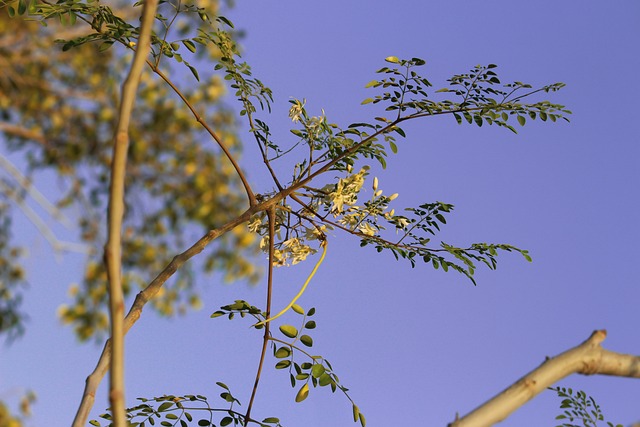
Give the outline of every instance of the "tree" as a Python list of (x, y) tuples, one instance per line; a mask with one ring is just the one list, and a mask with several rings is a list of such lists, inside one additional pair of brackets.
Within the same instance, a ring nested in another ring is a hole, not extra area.
[[(56, 50), (50, 55), (54, 39), (78, 37), (89, 32), (90, 27), (50, 25), (44, 28), (35, 21), (11, 18), (4, 12), (0, 17), (0, 30), (5, 35), (0, 55), (3, 71), (0, 81), (0, 103), (3, 119), (0, 125), (9, 151), (20, 154), (27, 162), (24, 176), (3, 157), (0, 164), (5, 171), (15, 171), (2, 180), (2, 197), (24, 207), (25, 196), (30, 196), (47, 209), (54, 219), (64, 219), (63, 207), (77, 217), (82, 245), (71, 245), (59, 241), (35, 213), (30, 216), (57, 250), (78, 250), (88, 254), (84, 282), (70, 290), (74, 301), (62, 311), (63, 321), (72, 324), (77, 335), (83, 340), (93, 337), (100, 340), (108, 325), (105, 309), (106, 297), (106, 279), (100, 246), (105, 233), (101, 228), (108, 190), (110, 134), (117, 112), (119, 79), (127, 60), (106, 49), (111, 43), (83, 45), (72, 51)], [(123, 244), (126, 251), (137, 255), (127, 257), (124, 284), (127, 294), (142, 286), (148, 275), (158, 270), (183, 242), (187, 223), (207, 229), (238, 208), (243, 198), (234, 190), (238, 184), (229, 167), (209, 146), (199, 143), (201, 129), (157, 80), (144, 78), (139, 99), (146, 106), (136, 110), (131, 136), (135, 141), (130, 156), (135, 165), (128, 170), (127, 214)], [(20, 248), (9, 246), (10, 203), (1, 203), (3, 239), (0, 243), (0, 263), (12, 266), (1, 270), (6, 287), (0, 303), (0, 331), (19, 332), (23, 321), (18, 308), (24, 273), (19, 265)], [(223, 82), (216, 76), (203, 76), (204, 85), (184, 91), (206, 121), (215, 127), (235, 153), (239, 152), (233, 116), (218, 101), (223, 92)], [(255, 281), (259, 275), (243, 250), (251, 246), (251, 236), (242, 229), (222, 238), (216, 250), (204, 262), (204, 270), (223, 270), (228, 280), (246, 278)], [(170, 315), (200, 304), (189, 273), (186, 269), (152, 304), (161, 314)], [(65, 191), (53, 207), (29, 185), (32, 175), (52, 171), (60, 177)], [(175, 24), (186, 30), (198, 22), (183, 14)], [(185, 164), (187, 173), (183, 180), (174, 180)], [(174, 148), (164, 142), (180, 138), (181, 144)], [(204, 207), (193, 203), (197, 200), (209, 200), (212, 204)], [(217, 53), (200, 50), (201, 57)], [(124, 8), (123, 13), (131, 15), (132, 10)], [(214, 2), (208, 8), (215, 11)]]
[[(222, 28), (229, 24), (225, 18), (217, 17), (218, 27), (195, 38), (177, 40), (189, 50), (198, 50), (198, 44), (215, 46), (220, 52), (219, 67), (231, 81), (243, 108), (241, 115), (247, 116), (251, 129), (276, 188), (271, 194), (254, 194), (232, 154), (226, 152), (225, 141), (209, 128), (207, 130), (225, 152), (242, 182), (250, 206), (244, 212), (204, 236), (188, 250), (175, 258), (138, 298), (123, 327), (127, 329), (136, 319), (144, 303), (188, 259), (201, 251), (206, 244), (243, 223), (249, 223), (249, 229), (262, 237), (261, 244), (269, 252), (268, 275), (269, 291), (265, 310), (241, 301), (223, 307), (213, 315), (250, 315), (260, 322), (254, 326), (264, 328), (262, 360), (269, 342), (279, 342), (283, 345), (274, 349), (277, 357), (288, 358), (297, 347), (290, 343), (275, 340), (270, 333), (270, 307), (273, 266), (302, 261), (316, 250), (322, 252), (316, 268), (321, 264), (328, 245), (325, 230), (331, 227), (356, 236), (363, 246), (374, 246), (379, 252), (386, 250), (414, 265), (418, 261), (428, 262), (436, 268), (456, 270), (473, 280), (476, 262), (495, 269), (498, 250), (516, 251), (528, 258), (527, 252), (510, 245), (481, 243), (462, 248), (443, 243), (438, 247), (430, 246), (430, 235), (436, 235), (453, 206), (442, 202), (426, 203), (409, 210), (410, 215), (397, 215), (390, 207), (395, 195), (384, 196), (375, 178), (372, 185), (375, 196), (363, 204), (357, 200), (368, 173), (368, 168), (353, 169), (363, 158), (375, 159), (384, 166), (387, 146), (395, 152), (395, 135), (406, 136), (400, 124), (413, 120), (440, 115), (452, 115), (459, 123), (494, 124), (514, 130), (508, 119), (524, 124), (528, 118), (556, 121), (568, 112), (561, 106), (544, 101), (528, 104), (521, 103), (523, 99), (541, 92), (552, 92), (561, 88), (561, 84), (549, 85), (537, 90), (518, 82), (501, 87), (493, 65), (474, 67), (470, 72), (450, 78), (450, 88), (440, 91), (454, 94), (454, 100), (435, 101), (427, 97), (430, 82), (415, 71), (425, 62), (416, 58), (405, 60), (393, 56), (386, 59), (389, 65), (379, 70), (382, 78), (373, 81), (367, 86), (382, 89), (382, 93), (363, 102), (385, 105), (387, 113), (378, 117), (371, 123), (356, 123), (342, 128), (329, 122), (325, 116), (309, 116), (302, 101), (293, 99), (289, 117), (300, 126), (292, 131), (300, 146), (307, 150), (295, 166), (291, 183), (282, 183), (272, 167), (275, 160), (284, 156), (290, 148), (276, 145), (271, 139), (268, 125), (258, 117), (256, 102), (268, 108), (271, 93), (259, 80), (252, 78), (248, 66), (238, 62), (232, 40)], [(94, 19), (105, 11), (99, 7), (78, 4), (55, 6), (45, 4), (33, 11), (46, 16), (83, 17), (94, 25), (94, 34), (68, 42), (65, 46), (74, 47), (92, 39), (116, 41), (135, 50), (137, 59), (146, 57), (145, 25), (140, 30), (107, 14), (104, 20), (113, 25), (105, 30)], [(120, 235), (118, 186), (113, 185), (109, 203), (113, 210), (110, 235), (116, 242), (106, 248), (111, 269), (112, 319), (119, 319), (122, 308), (118, 300)], [(328, 366), (314, 358), (307, 368), (300, 364), (296, 380), (306, 380), (300, 389), (296, 401), (306, 398), (310, 383), (342, 388)], [(164, 56), (175, 57), (179, 46), (158, 37), (150, 37), (155, 60)], [(112, 364), (113, 409), (114, 413), (123, 400), (118, 398), (118, 358)], [(300, 334), (289, 324), (279, 328), (284, 335), (311, 347), (311, 338)], [(246, 414), (230, 412), (228, 422), (249, 422), (255, 388)], [(125, 105), (133, 103), (134, 86), (125, 86), (121, 102)], [(124, 165), (113, 161), (112, 179), (124, 178)], [(127, 148), (127, 132), (119, 132), (114, 146)], [(197, 14), (205, 22), (211, 21), (201, 10), (187, 7), (180, 12)], [(158, 410), (178, 406), (179, 399), (164, 399)], [(384, 225), (400, 233), (400, 239), (385, 238)], [(303, 315), (312, 316), (313, 312), (301, 310), (293, 300), (288, 307)], [(169, 78), (151, 61), (150, 68), (169, 84)], [(122, 333), (116, 325), (111, 333), (115, 343)], [(339, 173), (340, 178), (333, 182), (324, 173)], [(145, 4), (148, 16), (154, 17), (153, 5)], [(130, 118), (126, 111), (119, 116), (121, 124)], [(354, 418), (364, 421), (354, 403)], [(137, 80), (136, 72), (131, 71), (129, 83)], [(104, 373), (105, 357), (97, 373)], [(232, 394), (225, 392), (229, 402), (234, 403)], [(88, 382), (89, 395), (95, 383)], [(118, 344), (114, 344), (114, 357), (118, 352)], [(302, 290), (313, 277), (314, 269)], [(107, 346), (104, 355), (111, 352)]]

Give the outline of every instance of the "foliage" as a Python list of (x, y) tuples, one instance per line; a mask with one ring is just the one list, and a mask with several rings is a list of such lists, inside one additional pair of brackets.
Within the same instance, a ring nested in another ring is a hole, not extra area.
[[(548, 389), (556, 392), (558, 397), (562, 398), (560, 408), (564, 409), (563, 413), (557, 416), (555, 420), (569, 420), (557, 425), (557, 427), (598, 427), (598, 421), (605, 421), (604, 416), (599, 406), (595, 401), (593, 397), (589, 396), (582, 390), (575, 392), (570, 388), (558, 387), (552, 387)], [(614, 427), (614, 423), (606, 421), (607, 427)], [(616, 424), (615, 427), (622, 427), (622, 424)], [(574, 421), (580, 422), (580, 424), (574, 424)]]
[[(232, 278), (254, 277), (257, 269), (235, 250), (249, 247), (255, 240), (268, 255), (267, 297), (263, 309), (241, 300), (222, 307), (211, 317), (255, 318), (254, 328), (263, 330), (263, 345), (251, 399), (242, 414), (233, 407), (241, 404), (224, 384), (218, 383), (230, 408), (212, 409), (203, 396), (194, 395), (141, 398), (141, 404), (127, 410), (130, 421), (140, 424), (185, 425), (195, 420), (190, 411), (204, 411), (207, 415), (197, 425), (213, 425), (213, 412), (221, 412), (220, 425), (280, 425), (277, 417), (256, 421), (250, 415), (267, 349), (272, 348), (276, 369), (288, 372), (297, 403), (306, 400), (312, 387), (340, 390), (352, 403), (354, 421), (365, 427), (366, 420), (326, 358), (311, 353), (314, 308), (306, 311), (292, 301), (291, 309), (301, 317), (299, 325), (280, 325), (278, 338), (270, 330), (274, 267), (295, 265), (322, 250), (322, 256), (299, 293), (305, 289), (322, 260), (329, 244), (326, 231), (339, 230), (360, 240), (361, 245), (408, 260), (412, 267), (420, 261), (433, 267), (460, 272), (475, 284), (473, 277), (478, 263), (495, 270), (499, 251), (517, 252), (530, 261), (527, 251), (504, 243), (451, 244), (443, 241), (433, 243), (454, 206), (440, 201), (426, 202), (398, 213), (393, 206), (399, 193), (384, 194), (377, 177), (370, 178), (370, 161), (386, 167), (389, 152), (398, 151), (398, 137), (406, 138), (402, 123), (448, 114), (459, 124), (494, 125), (514, 131), (513, 120), (523, 125), (529, 120), (555, 121), (571, 113), (561, 105), (544, 100), (526, 103), (533, 96), (558, 91), (563, 85), (558, 83), (535, 89), (521, 81), (502, 85), (492, 63), (449, 78), (449, 87), (433, 91), (431, 82), (419, 72), (425, 60), (386, 57), (387, 65), (376, 72), (381, 76), (366, 85), (377, 93), (362, 102), (377, 107), (370, 121), (341, 125), (331, 122), (324, 111), (314, 116), (307, 111), (305, 100), (292, 99), (289, 115), (293, 140), (285, 144), (274, 141), (265, 115), (271, 112), (272, 93), (241, 59), (231, 22), (214, 11), (179, 2), (163, 2), (151, 41), (152, 49), (137, 108), (130, 133), (132, 144), (126, 178), (128, 208), (123, 261), (126, 288), (149, 283), (145, 278), (160, 271), (161, 285), (176, 271), (172, 264), (177, 258), (182, 264), (220, 236), (223, 240), (204, 262), (206, 269), (219, 269)], [(41, 87), (25, 86), (24, 105), (2, 107), (8, 121), (13, 121), (42, 138), (28, 138), (17, 132), (8, 134), (8, 148), (25, 154), (31, 172), (52, 169), (69, 182), (70, 191), (59, 203), (63, 206), (81, 206), (86, 210), (80, 218), (84, 240), (96, 248), (104, 239), (98, 230), (107, 195), (110, 136), (118, 100), (111, 97), (131, 51), (136, 49), (140, 29), (122, 14), (96, 2), (72, 0), (57, 3), (16, 1), (9, 6), (9, 15), (29, 14), (47, 24), (55, 18), (79, 32), (61, 38), (58, 26), (48, 31), (58, 37), (68, 65), (62, 67), (47, 60), (14, 72), (5, 85), (17, 95), (18, 75), (28, 75), (29, 69)], [(76, 304), (63, 310), (63, 320), (75, 323), (80, 338), (87, 338), (107, 325), (100, 308), (106, 297), (105, 273), (96, 251), (89, 262), (83, 287), (73, 288)], [(244, 171), (238, 166), (235, 122), (227, 110), (209, 108), (222, 92), (220, 82), (228, 82), (273, 183), (271, 189), (256, 195)], [(170, 315), (176, 302), (195, 297), (187, 269), (174, 284), (162, 287), (162, 294), (151, 302), (162, 312)], [(185, 67), (201, 84), (186, 90), (171, 79), (173, 67)], [(191, 248), (168, 261), (188, 239), (189, 224), (208, 231)], [(286, 179), (276, 173), (274, 165), (286, 157), (295, 164)], [(31, 98), (44, 96), (51, 106), (38, 109)], [(78, 78), (73, 93), (62, 93), (58, 90)], [(207, 148), (200, 139), (211, 137), (218, 149)], [(363, 197), (368, 180), (372, 190), (371, 197)], [(138, 4), (124, 12), (135, 16)], [(110, 421), (112, 413), (101, 417)]]
[(20, 249), (15, 247), (10, 246), (9, 238), (10, 236), (10, 218), (4, 213), (8, 208), (8, 204), (2, 200), (2, 195), (0, 192), (0, 332), (7, 332), (9, 339), (14, 338), (23, 332), (25, 315), (21, 312), (19, 308), (22, 298), (22, 289), (25, 285), (24, 278), (24, 271), (16, 262), (20, 254)]
[[(160, 426), (186, 426), (192, 423), (199, 426), (244, 426), (252, 423), (262, 427), (281, 427), (279, 419), (274, 417), (266, 417), (261, 421), (246, 418), (243, 414), (234, 409), (234, 405), (241, 406), (240, 401), (233, 396), (228, 386), (221, 382), (215, 383), (223, 389), (219, 397), (230, 407), (226, 409), (212, 408), (205, 396), (197, 395), (186, 395), (180, 396), (166, 395), (149, 399), (145, 398), (139, 398), (140, 404), (127, 409), (128, 421), (130, 425), (143, 427), (155, 425), (157, 419)], [(99, 416), (105, 420), (111, 420), (111, 416), (108, 412)], [(97, 426), (103, 425), (97, 420), (91, 420), (90, 425)], [(195, 412), (203, 415), (194, 417)]]
[[(119, 81), (130, 57), (124, 47), (111, 46), (116, 33), (132, 31), (136, 10), (121, 4), (114, 9), (96, 2), (67, 2), (63, 7), (38, 2), (39, 12), (49, 19), (45, 27), (32, 20), (9, 18), (11, 14), (35, 12), (36, 2), (11, 2), (0, 15), (0, 62), (3, 71), (0, 76), (0, 128), (6, 148), (25, 160), (30, 181), (51, 170), (57, 175), (63, 191), (56, 203), (69, 216), (75, 217), (80, 228), (80, 238), (88, 247), (87, 265), (82, 282), (70, 287), (71, 302), (60, 310), (62, 321), (71, 324), (80, 339), (101, 338), (107, 326), (105, 273), (102, 261), (102, 249), (105, 239), (102, 225), (107, 200), (112, 132), (117, 111)], [(162, 82), (145, 74), (131, 130), (132, 143), (127, 174), (127, 212), (124, 237), (125, 286), (128, 293), (145, 284), (193, 237), (193, 230), (208, 230), (232, 217), (245, 200), (237, 190), (239, 183), (228, 163), (211, 144), (205, 142), (199, 125), (182, 106), (179, 97)], [(222, 272), (226, 281), (246, 278), (256, 282), (260, 272), (251, 261), (254, 238), (244, 230), (239, 229), (221, 238), (202, 263), (204, 270)], [(202, 84), (182, 91), (206, 122), (215, 127), (236, 155), (240, 151), (233, 114), (219, 102), (225, 91), (223, 80), (211, 73), (201, 72)], [(24, 278), (19, 263), (19, 248), (9, 248), (11, 205), (3, 202), (0, 209), (3, 231), (0, 243), (0, 263), (5, 264), (0, 302), (2, 317), (0, 332), (21, 324), (23, 317), (18, 309), (20, 281)], [(178, 60), (176, 42), (165, 42), (171, 33), (195, 31), (204, 24), (198, 14), (215, 14), (218, 8), (216, 2), (201, 2), (201, 9), (179, 14), (168, 2), (164, 7), (169, 16), (163, 22), (163, 36), (157, 43), (156, 66), (162, 66), (165, 73), (180, 72), (167, 61), (161, 62), (160, 53)], [(200, 304), (192, 273), (183, 269), (177, 281), (169, 284), (152, 304), (160, 314), (173, 315)], [(22, 190), (16, 181), (1, 177), (0, 197)], [(218, 50), (199, 49), (193, 60), (217, 57)], [(62, 46), (73, 50), (52, 48), (53, 39), (68, 39), (74, 42)], [(94, 33), (80, 25), (82, 18), (90, 19)], [(192, 42), (185, 39), (180, 46), (189, 53)], [(128, 43), (130, 39), (122, 35), (122, 41)]]

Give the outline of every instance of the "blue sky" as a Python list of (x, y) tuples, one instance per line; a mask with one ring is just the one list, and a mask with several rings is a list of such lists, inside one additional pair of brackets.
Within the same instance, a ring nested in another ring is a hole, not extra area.
[[(334, 232), (326, 259), (299, 304), (317, 307), (314, 349), (329, 359), (372, 426), (401, 425), (443, 425), (491, 397), (545, 360), (585, 340), (594, 329), (608, 329), (606, 349), (640, 355), (638, 317), (640, 294), (637, 272), (640, 147), (636, 102), (639, 96), (637, 43), (640, 37), (640, 2), (563, 2), (333, 1), (317, 2), (241, 0), (228, 15), (245, 32), (244, 53), (256, 76), (272, 88), (276, 98), (273, 115), (267, 118), (277, 137), (289, 138), (288, 98), (306, 98), (310, 114), (325, 110), (330, 121), (344, 124), (371, 119), (374, 109), (359, 104), (370, 92), (364, 87), (388, 55), (425, 58), (424, 74), (439, 88), (451, 76), (479, 64), (496, 63), (502, 81), (519, 80), (538, 85), (560, 81), (568, 86), (550, 98), (574, 111), (570, 123), (529, 123), (515, 135), (501, 128), (458, 126), (452, 118), (429, 119), (406, 126), (407, 135), (385, 171), (373, 170), (386, 194), (398, 192), (397, 209), (437, 200), (457, 206), (441, 238), (450, 243), (507, 242), (530, 250), (534, 260), (530, 265), (516, 255), (502, 255), (497, 272), (478, 270), (476, 288), (462, 276), (419, 265), (414, 269), (388, 255), (360, 248), (357, 241)], [(257, 305), (263, 298), (264, 286), (222, 285), (203, 277), (205, 309), (172, 322), (147, 314), (127, 337), (127, 399), (170, 393), (200, 393), (215, 398), (219, 392), (214, 381), (227, 382), (243, 402), (247, 402), (261, 344), (260, 335), (242, 323), (208, 318), (218, 307), (243, 297)], [(26, 221), (20, 221), (23, 240), (31, 247), (27, 263), (30, 285), (25, 308), (32, 314), (27, 335), (12, 346), (0, 348), (0, 399), (28, 387), (39, 394), (31, 425), (66, 425), (74, 414), (86, 376), (97, 360), (98, 348), (80, 344), (56, 321), (55, 310), (65, 299), (67, 285), (81, 276), (80, 258), (69, 255), (57, 260), (49, 255), (50, 249)], [(315, 389), (304, 403), (296, 404), (286, 374), (274, 371), (268, 363), (253, 414), (280, 417), (285, 426), (352, 426), (350, 405), (342, 396)], [(625, 378), (571, 377), (560, 384), (592, 393), (610, 420), (627, 425), (637, 421), (639, 382)], [(560, 401), (549, 391), (522, 408), (502, 426), (552, 426)], [(284, 307), (312, 268), (313, 262), (277, 271), (275, 307)], [(256, 183), (262, 176), (249, 143), (242, 161)], [(97, 400), (95, 415), (106, 408), (105, 383)]]

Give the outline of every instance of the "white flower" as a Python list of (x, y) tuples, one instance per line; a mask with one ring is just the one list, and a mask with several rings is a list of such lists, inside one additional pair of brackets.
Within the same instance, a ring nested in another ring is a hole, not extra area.
[(317, 252), (316, 250), (307, 245), (301, 244), (298, 238), (292, 238), (283, 242), (283, 251), (286, 255), (285, 258), (291, 259), (291, 265), (294, 265), (306, 259), (308, 255)]
[(262, 218), (258, 217), (257, 216), (254, 220), (248, 223), (248, 227), (249, 231), (253, 232), (257, 232), (262, 224)]
[(336, 216), (343, 212), (344, 212), (344, 204), (351, 206), (356, 203), (358, 194), (364, 183), (364, 178), (368, 169), (362, 168), (358, 173), (339, 180), (334, 190), (327, 196), (332, 204), (331, 212)]
[(368, 223), (362, 223), (359, 227), (359, 231), (364, 234), (368, 236), (374, 236), (378, 230), (370, 224)]
[(306, 99), (301, 102), (298, 100), (294, 100), (294, 102), (292, 106), (289, 111), (289, 116), (294, 123), (299, 121), (301, 116), (303, 114), (304, 108), (305, 103), (306, 105)]
[(323, 236), (326, 229), (326, 225), (321, 225), (318, 227), (314, 227), (306, 228), (305, 231), (305, 239), (308, 240), (316, 240), (322, 236)]

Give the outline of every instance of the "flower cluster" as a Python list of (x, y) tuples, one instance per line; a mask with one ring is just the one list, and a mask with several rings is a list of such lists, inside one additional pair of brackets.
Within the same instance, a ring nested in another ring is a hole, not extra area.
[(357, 201), (358, 195), (364, 183), (365, 177), (368, 172), (368, 167), (363, 167), (358, 173), (350, 175), (343, 179), (339, 179), (338, 184), (325, 186), (324, 190), (328, 192), (326, 199), (331, 205), (330, 212), (336, 217), (344, 213), (345, 211), (344, 205), (354, 206)]

